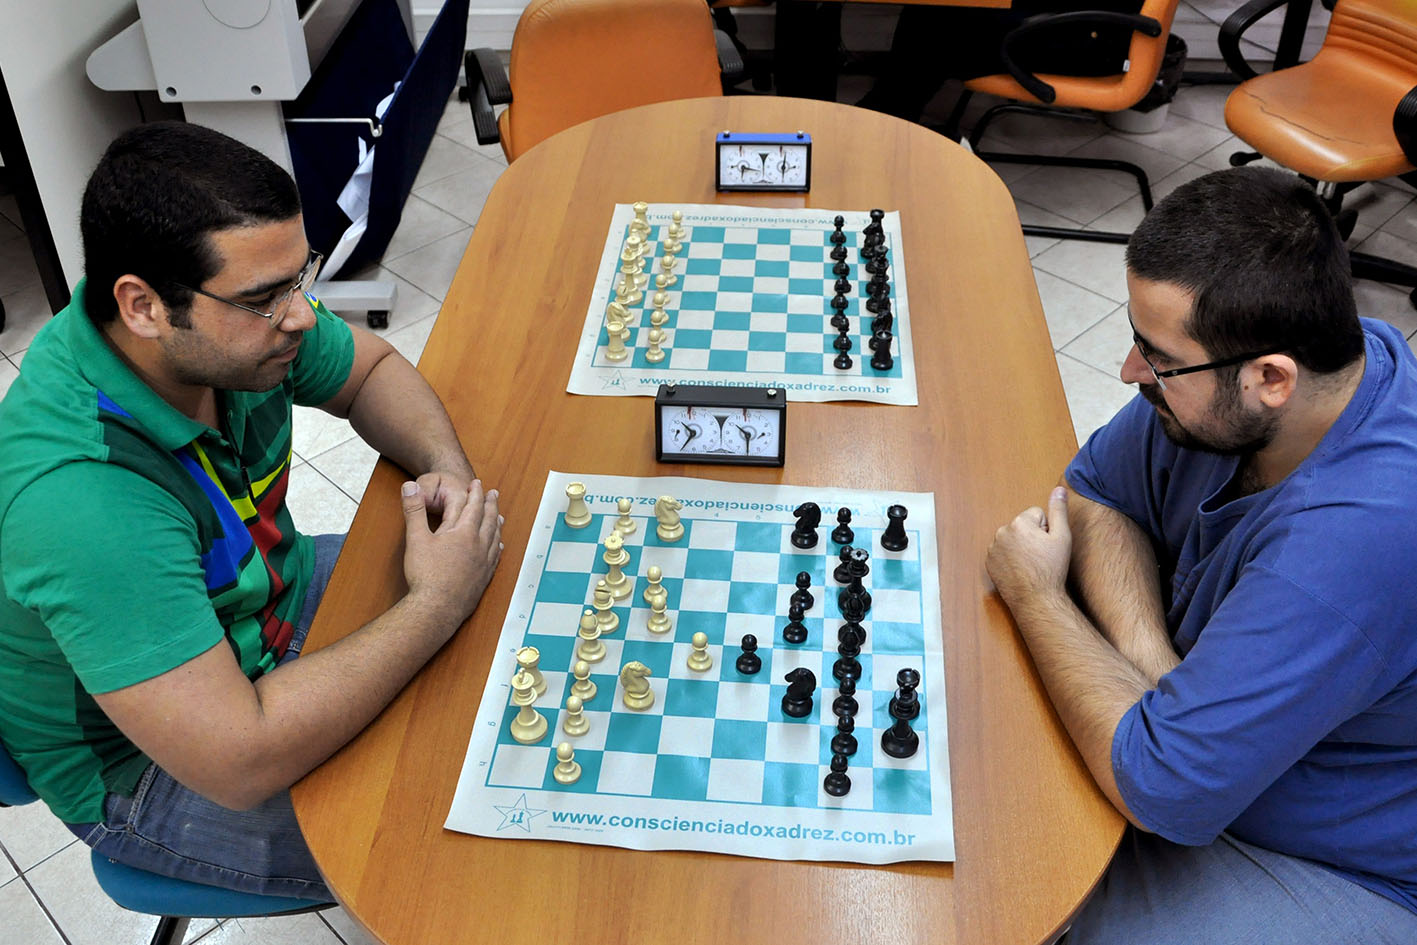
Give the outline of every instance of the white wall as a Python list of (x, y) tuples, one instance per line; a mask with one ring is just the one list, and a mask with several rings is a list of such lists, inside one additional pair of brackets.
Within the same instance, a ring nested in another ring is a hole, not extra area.
[(71, 288), (83, 272), (78, 220), (83, 187), (103, 150), (116, 135), (139, 122), (140, 116), (133, 94), (102, 92), (88, 81), (84, 63), (92, 50), (138, 18), (134, 0), (0, 0), (0, 64), (61, 262), (64, 279)]

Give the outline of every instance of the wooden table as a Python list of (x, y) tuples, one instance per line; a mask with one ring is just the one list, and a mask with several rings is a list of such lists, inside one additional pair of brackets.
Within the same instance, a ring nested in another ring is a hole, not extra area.
[[(779, 98), (729, 97), (657, 104), (609, 115), (557, 134), (512, 163), (491, 192), (419, 366), (443, 399), (482, 478), (501, 490), (506, 554), (478, 609), (461, 631), (368, 730), (294, 788), (296, 812), (322, 870), (346, 909), (386, 943), (763, 942), (1037, 943), (1053, 936), (1098, 880), (1120, 837), (1123, 823), (1097, 790), (1051, 708), (1020, 639), (984, 572), (983, 556), (996, 527), (1047, 494), (1076, 445), (1021, 231), (1007, 190), (989, 168), (945, 138), (888, 116), (836, 104)], [(548, 468), (589, 474), (670, 475), (917, 491), (936, 494), (957, 861), (876, 867), (481, 838), (443, 830), (474, 717)], [(659, 465), (654, 461), (651, 399), (572, 396), (563, 392), (613, 204), (637, 201), (863, 209), (878, 206), (901, 211), (920, 406), (794, 403), (784, 469)], [(400, 471), (383, 461), (375, 471), (310, 636), (310, 649), (331, 642), (389, 607), (402, 594)], [(806, 195), (715, 194), (713, 138), (722, 128), (750, 131), (805, 129), (814, 137), (812, 192)]]

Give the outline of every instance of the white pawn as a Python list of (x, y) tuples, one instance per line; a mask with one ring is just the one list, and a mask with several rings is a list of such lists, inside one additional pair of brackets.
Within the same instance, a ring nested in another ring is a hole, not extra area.
[(642, 593), (642, 597), (645, 603), (652, 606), (655, 598), (661, 595), (667, 596), (667, 592), (662, 583), (662, 569), (657, 565), (650, 565), (646, 571), (647, 585)]
[(534, 690), (538, 697), (544, 694), (547, 689), (547, 684), (539, 668), (539, 660), (540, 654), (538, 648), (531, 646), (524, 646), (517, 651), (516, 660), (520, 669), (530, 674), (533, 680)]
[(629, 553), (623, 549), (623, 537), (617, 530), (612, 530), (603, 543), (605, 549), (602, 558), (609, 567), (609, 571), (604, 579), (614, 598), (619, 601), (628, 598), (631, 592), (631, 582), (623, 571), (623, 567), (630, 559)]
[(698, 672), (704, 672), (710, 669), (713, 664), (712, 655), (707, 651), (708, 639), (705, 633), (696, 631), (691, 638), (691, 652), (687, 659), (687, 665), (689, 669)]
[(612, 610), (613, 602), (611, 593), (604, 580), (599, 580), (593, 594), (593, 607), (596, 612), (597, 625), (602, 635), (614, 633), (620, 622), (619, 616)]
[(646, 360), (652, 363), (657, 363), (663, 360), (666, 356), (662, 346), (665, 338), (665, 331), (656, 325), (650, 329), (648, 336), (649, 345), (645, 355)]
[(571, 687), (571, 694), (581, 699), (583, 704), (593, 699), (598, 691), (598, 687), (590, 678), (590, 666), (585, 660), (577, 660), (572, 669), (572, 674), (574, 681)]
[(681, 210), (674, 210), (671, 215), (671, 221), (667, 233), (671, 238), (676, 240), (681, 239), (685, 234), (685, 229), (682, 224), (683, 214)]
[(532, 744), (544, 737), (548, 727), (546, 718), (536, 711), (532, 706), (536, 696), (533, 680), (529, 673), (518, 671), (514, 676), (511, 683), (513, 691), (512, 704), (519, 706), (519, 711), (510, 724), (510, 732), (516, 741), (523, 744)]
[(581, 765), (574, 760), (574, 751), (568, 742), (562, 742), (557, 746), (556, 753), (558, 761), (553, 770), (553, 777), (560, 784), (571, 784), (577, 782), (581, 775)]
[(656, 532), (659, 539), (666, 542), (674, 542), (683, 537), (684, 530), (679, 513), (683, 504), (671, 496), (663, 495), (656, 500), (654, 507), (654, 513), (658, 522)]
[(637, 524), (631, 515), (632, 503), (631, 498), (622, 498), (617, 501), (617, 508), (619, 515), (615, 523), (615, 529), (623, 535), (629, 535), (635, 532), (637, 528)]
[[(664, 309), (670, 299), (667, 291), (661, 290), (657, 290), (651, 298), (652, 308), (651, 323), (657, 325), (663, 324), (667, 319), (667, 314)], [(661, 320), (655, 321), (655, 315), (662, 316)]]
[(599, 640), (600, 634), (594, 611), (586, 609), (580, 619), (578, 635), (580, 642), (577, 649), (577, 658), (591, 664), (599, 661), (605, 658), (605, 645)]
[(592, 519), (591, 513), (585, 500), (586, 488), (584, 484), (579, 482), (572, 482), (566, 488), (565, 493), (569, 501), (568, 509), (565, 515), (565, 522), (569, 527), (578, 529), (589, 525)]
[[(661, 274), (665, 280), (665, 286), (671, 286), (677, 283), (677, 276), (674, 272), (675, 260), (675, 256), (666, 252), (661, 258), (660, 262)], [(656, 284), (658, 287), (659, 283), (657, 278)]]
[(656, 596), (651, 604), (651, 615), (647, 622), (647, 630), (652, 633), (659, 634), (668, 633), (672, 628), (672, 623), (666, 612), (667, 604), (667, 594)]
[(613, 362), (623, 361), (628, 357), (629, 351), (626, 346), (624, 337), (627, 332), (624, 323), (616, 319), (611, 319), (607, 324), (608, 343), (605, 355), (607, 359)]
[(566, 713), (562, 723), (563, 730), (567, 735), (576, 736), (584, 735), (589, 729), (589, 721), (586, 717), (583, 710), (583, 700), (572, 693), (567, 699), (565, 705)]

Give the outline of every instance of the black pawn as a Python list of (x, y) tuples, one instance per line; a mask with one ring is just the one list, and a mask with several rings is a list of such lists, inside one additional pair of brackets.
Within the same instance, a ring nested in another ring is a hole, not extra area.
[(862, 666), (857, 658), (841, 656), (834, 662), (832, 671), (833, 677), (839, 681), (849, 678), (853, 680), (861, 679), (862, 671)]
[(838, 310), (830, 319), (830, 323), (832, 328), (838, 331), (848, 330), (850, 326), (849, 318), (842, 311)]
[(917, 734), (905, 719), (898, 719), (893, 725), (882, 733), (881, 743), (883, 751), (888, 755), (895, 758), (907, 758), (913, 756), (918, 748), (919, 739)]
[(835, 262), (844, 262), (848, 256), (848, 252), (844, 245), (840, 244), (835, 244), (829, 253), (829, 257)]
[(788, 686), (781, 703), (783, 712), (790, 717), (803, 718), (810, 714), (813, 708), (813, 696), (816, 686), (816, 676), (810, 671), (802, 666), (787, 673), (785, 678)]
[(845, 234), (840, 230), (835, 230), (830, 235), (830, 241), (834, 244), (844, 244), (846, 240)]
[(836, 797), (846, 796), (851, 787), (851, 781), (846, 772), (848, 765), (848, 759), (846, 754), (838, 752), (833, 754), (830, 766), (830, 771), (826, 776), (823, 783), (823, 787), (827, 794)]
[(840, 328), (838, 338), (834, 340), (833, 347), (837, 350), (843, 352), (849, 352), (852, 348), (852, 341), (848, 336), (846, 328)]
[(858, 647), (864, 646), (867, 636), (865, 628), (858, 622), (848, 622), (843, 624), (839, 631), (838, 636), (839, 642), (848, 632), (853, 636)]
[(808, 631), (802, 621), (804, 610), (799, 604), (794, 603), (790, 605), (788, 614), (789, 622), (783, 629), (783, 637), (786, 643), (799, 645), (807, 641)]
[[(837, 696), (832, 705), (832, 712), (839, 717), (850, 717), (854, 718), (859, 710), (859, 705), (854, 696), (854, 680), (849, 676), (841, 678), (841, 694)], [(851, 693), (846, 692), (847, 683), (851, 683)]]
[(859, 624), (865, 616), (867, 608), (865, 602), (861, 596), (850, 594), (844, 591), (838, 596), (838, 607), (844, 620), (851, 624)]
[(832, 299), (829, 306), (837, 313), (843, 312), (850, 305), (844, 294), (837, 293)]
[(843, 260), (838, 260), (831, 269), (832, 273), (838, 277), (845, 277), (849, 275), (850, 271), (849, 265)]
[(836, 357), (833, 362), (833, 366), (839, 370), (847, 370), (853, 367), (854, 361), (844, 349)]
[(874, 352), (870, 362), (872, 368), (878, 371), (890, 371), (894, 365), (894, 360), (890, 350), (894, 335), (888, 330), (882, 329), (874, 332), (869, 344)]
[(903, 551), (908, 545), (908, 537), (905, 532), (903, 524), (908, 515), (907, 509), (901, 505), (891, 505), (887, 511), (888, 525), (881, 537), (881, 546), (890, 551)]
[(861, 653), (861, 642), (858, 638), (853, 623), (842, 624), (838, 634), (839, 643), (837, 652), (842, 656), (855, 657)]
[(793, 514), (796, 519), (796, 524), (790, 538), (792, 544), (797, 548), (806, 549), (815, 547), (819, 540), (816, 530), (820, 526), (821, 514), (820, 508), (816, 503), (807, 502), (800, 504)]
[(833, 577), (836, 582), (844, 585), (850, 581), (849, 566), (850, 555), (853, 549), (849, 544), (842, 548), (839, 554), (840, 562), (838, 566), (834, 569)]
[(838, 295), (844, 295), (852, 290), (852, 284), (850, 280), (843, 277), (838, 279), (834, 285), (834, 292)]
[(830, 745), (831, 751), (835, 754), (840, 754), (851, 756), (855, 754), (858, 747), (857, 740), (854, 735), (854, 717), (839, 714), (837, 722), (837, 733), (832, 737)]
[(795, 584), (797, 589), (793, 593), (790, 599), (790, 604), (797, 604), (805, 611), (810, 610), (814, 603), (814, 597), (809, 591), (811, 579), (809, 572), (801, 571), (796, 575)]
[(850, 508), (840, 507), (837, 513), (837, 526), (831, 533), (830, 538), (834, 543), (847, 545), (854, 541), (854, 531), (850, 528), (851, 516)]
[(833, 223), (835, 230), (843, 230), (845, 222), (844, 216), (840, 215), (834, 217)]
[(753, 634), (745, 634), (741, 641), (741, 653), (736, 662), (736, 668), (739, 673), (745, 675), (754, 675), (761, 670), (761, 659), (756, 653), (758, 645), (756, 638)]

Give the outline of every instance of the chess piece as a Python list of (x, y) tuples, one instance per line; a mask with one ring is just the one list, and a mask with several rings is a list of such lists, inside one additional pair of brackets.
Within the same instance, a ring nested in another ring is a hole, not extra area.
[(665, 277), (665, 287), (672, 286), (677, 283), (678, 279), (676, 274), (674, 273), (675, 259), (674, 255), (667, 253), (660, 258), (660, 267), (662, 275)]
[(850, 545), (854, 540), (854, 533), (850, 526), (852, 517), (850, 509), (846, 507), (839, 507), (837, 514), (837, 526), (831, 533), (830, 537), (832, 542), (843, 545)]
[(815, 547), (819, 541), (815, 530), (819, 527), (821, 516), (820, 506), (812, 502), (804, 502), (793, 513), (796, 519), (796, 524), (790, 538), (793, 546), (802, 549), (809, 549)]
[(832, 267), (831, 272), (839, 278), (848, 276), (850, 272), (850, 266), (843, 260), (839, 260)]
[(845, 224), (845, 217), (839, 214), (834, 217), (833, 222), (834, 229), (839, 231), (843, 229)]
[(796, 576), (795, 581), (796, 589), (791, 596), (790, 603), (799, 604), (804, 612), (811, 609), (815, 602), (814, 597), (810, 592), (811, 574), (806, 571), (801, 571)]
[(830, 242), (835, 245), (843, 245), (846, 241), (847, 238), (844, 232), (840, 230), (834, 230), (829, 237)]
[(853, 367), (854, 361), (846, 351), (842, 350), (833, 361), (833, 366), (839, 370), (847, 370)]
[(823, 788), (827, 794), (836, 797), (844, 796), (850, 791), (851, 782), (849, 777), (846, 773), (848, 765), (848, 759), (846, 754), (837, 752), (833, 754), (830, 764), (830, 771), (826, 776), (823, 783)]
[(837, 650), (838, 654), (845, 657), (854, 658), (860, 655), (861, 648), (856, 639), (855, 633), (851, 630), (852, 624), (844, 624), (840, 629), (838, 635), (839, 644)]
[(848, 252), (843, 243), (834, 243), (832, 248), (829, 253), (829, 258), (834, 262), (844, 262), (848, 256)]
[(787, 644), (800, 645), (806, 641), (808, 634), (808, 630), (802, 622), (804, 612), (799, 604), (794, 603), (789, 606), (789, 622), (783, 629), (783, 638)]
[[(839, 292), (833, 296), (829, 306), (839, 315), (844, 314), (845, 309), (849, 307), (849, 302), (843, 293)], [(835, 328), (838, 324), (836, 316), (833, 316), (833, 324)], [(844, 279), (839, 281), (845, 281)]]
[(857, 739), (854, 735), (854, 720), (853, 716), (839, 715), (837, 721), (837, 733), (832, 738), (829, 749), (835, 754), (842, 754), (848, 756), (854, 755), (858, 747)]
[(651, 604), (651, 615), (648, 619), (646, 627), (649, 632), (655, 634), (661, 634), (668, 633), (672, 628), (672, 623), (667, 614), (667, 594), (655, 596)]
[(899, 719), (882, 733), (881, 742), (882, 750), (889, 756), (902, 759), (913, 756), (918, 749), (919, 740), (918, 735), (911, 727), (908, 720)]
[(810, 714), (813, 708), (813, 696), (816, 686), (816, 676), (806, 667), (799, 667), (786, 674), (787, 689), (782, 699), (781, 706), (784, 713), (792, 718), (803, 718)]
[(853, 343), (847, 332), (848, 328), (840, 328), (838, 337), (833, 342), (833, 347), (844, 354), (852, 350)]
[(624, 342), (624, 336), (627, 332), (625, 328), (625, 323), (612, 318), (607, 325), (607, 346), (605, 355), (608, 360), (614, 362), (624, 361), (630, 354)]
[(578, 659), (590, 663), (600, 662), (605, 656), (605, 645), (599, 641), (600, 633), (594, 610), (586, 609), (580, 619), (578, 634), (580, 640), (576, 653)]
[(847, 584), (850, 580), (850, 576), (848, 564), (853, 547), (849, 544), (842, 547), (839, 553), (839, 558), (840, 562), (833, 572), (833, 577), (836, 582), (840, 584)]
[(583, 699), (573, 694), (567, 697), (565, 704), (566, 712), (562, 722), (562, 728), (566, 735), (577, 736), (584, 735), (589, 729), (589, 720), (585, 717), (583, 709)]
[(697, 672), (706, 672), (712, 667), (713, 663), (712, 655), (708, 652), (708, 639), (706, 634), (702, 632), (695, 632), (691, 638), (691, 652), (687, 659), (687, 665), (690, 670)]
[(666, 311), (657, 308), (651, 311), (649, 321), (652, 328), (662, 328), (668, 322), (669, 318)]
[(834, 294), (844, 296), (852, 290), (852, 283), (847, 278), (838, 278), (834, 286)]
[(654, 506), (654, 511), (658, 524), (656, 530), (656, 534), (661, 541), (673, 543), (683, 537), (684, 531), (679, 512), (682, 508), (682, 503), (670, 496), (663, 495), (658, 498)]
[(534, 691), (538, 697), (544, 694), (547, 690), (547, 684), (539, 668), (540, 651), (532, 646), (524, 646), (516, 652), (516, 661), (520, 669), (529, 673), (533, 679)]
[(882, 329), (874, 332), (870, 340), (874, 353), (870, 363), (873, 369), (879, 371), (890, 371), (894, 365), (894, 360), (891, 354), (890, 347), (893, 337), (890, 331)]
[(881, 544), (886, 550), (896, 552), (904, 550), (908, 545), (908, 537), (905, 532), (903, 523), (909, 513), (903, 505), (892, 505), (887, 510), (888, 525), (881, 537)]
[(631, 233), (637, 233), (643, 236), (647, 235), (651, 228), (647, 219), (648, 203), (644, 201), (637, 201), (630, 206), (633, 212), (633, 218), (628, 228)]
[(512, 703), (520, 708), (510, 724), (510, 733), (515, 740), (522, 744), (532, 744), (541, 740), (546, 734), (548, 727), (547, 719), (534, 709), (532, 705), (536, 697), (533, 679), (529, 673), (519, 670), (513, 677), (511, 684), (513, 692)]
[(859, 705), (855, 697), (856, 687), (853, 677), (847, 676), (839, 679), (839, 694), (833, 702), (832, 708), (833, 714), (839, 717), (847, 717), (854, 718), (859, 710)]
[(661, 327), (653, 326), (649, 329), (648, 338), (649, 345), (645, 353), (645, 360), (651, 363), (657, 363), (664, 360), (666, 356), (663, 346), (665, 338), (665, 332)]
[(604, 580), (615, 600), (622, 600), (630, 596), (632, 583), (622, 570), (630, 558), (629, 553), (623, 549), (623, 536), (615, 529), (605, 538), (602, 559), (610, 568)]
[(896, 722), (882, 733), (881, 745), (886, 754), (895, 758), (907, 758), (913, 756), (918, 748), (919, 741), (918, 734), (911, 728), (910, 721), (919, 716), (920, 707), (916, 691), (920, 678), (918, 671), (906, 668), (897, 674), (898, 691), (890, 701), (887, 711)]
[(653, 705), (655, 697), (647, 678), (653, 675), (649, 667), (638, 661), (630, 661), (621, 668), (619, 675), (622, 692), (622, 701), (627, 708), (638, 711), (646, 710)]
[(873, 336), (872, 340), (874, 341), (873, 350), (879, 350), (881, 342), (874, 337), (876, 333), (882, 332), (891, 333), (894, 317), (888, 305), (882, 305), (877, 315), (872, 319), (870, 326)]
[(662, 326), (668, 319), (665, 307), (669, 300), (669, 296), (666, 291), (660, 290), (655, 292), (651, 299), (651, 303), (653, 307), (651, 315), (651, 326)]
[(667, 590), (662, 583), (662, 569), (657, 565), (650, 565), (646, 572), (647, 584), (642, 594), (642, 598), (646, 604), (652, 606), (656, 597), (663, 596), (667, 599)]
[(586, 661), (578, 659), (571, 670), (574, 681), (571, 687), (571, 694), (581, 699), (583, 703), (588, 702), (596, 695), (598, 688), (596, 684), (590, 680), (590, 667)]
[(741, 641), (741, 654), (737, 659), (735, 666), (738, 672), (743, 675), (754, 675), (761, 670), (761, 659), (756, 653), (758, 643), (754, 634), (745, 634)]
[(671, 213), (671, 222), (668, 228), (667, 234), (673, 239), (678, 240), (682, 239), (686, 232), (682, 222), (683, 218), (683, 214), (681, 210), (676, 210)]
[(834, 330), (840, 331), (849, 330), (850, 324), (849, 319), (843, 312), (838, 311), (829, 319), (829, 323)]
[(580, 778), (582, 770), (580, 764), (574, 761), (574, 751), (568, 742), (561, 742), (556, 749), (557, 763), (553, 770), (553, 778), (560, 784), (573, 784)]
[(569, 505), (564, 517), (566, 523), (569, 527), (577, 529), (582, 528), (590, 524), (592, 516), (585, 500), (586, 488), (582, 482), (572, 482), (566, 488), (565, 493), (569, 501)]
[(833, 664), (832, 671), (833, 678), (839, 681), (844, 681), (849, 678), (855, 680), (860, 678), (863, 670), (859, 660), (854, 657), (840, 656)]
[(617, 501), (618, 518), (615, 523), (615, 529), (623, 535), (629, 535), (637, 531), (637, 524), (631, 515), (632, 503), (631, 498), (622, 498)]
[[(617, 300), (612, 300), (607, 304), (606, 315), (607, 323), (611, 321), (619, 321), (623, 325), (627, 325), (633, 321), (633, 312)], [(628, 329), (623, 328), (619, 331), (623, 340), (628, 337)]]
[(597, 582), (597, 586), (593, 592), (593, 601), (592, 606), (596, 613), (597, 625), (601, 635), (613, 633), (619, 627), (620, 617), (612, 610), (613, 602), (611, 591), (603, 579)]

